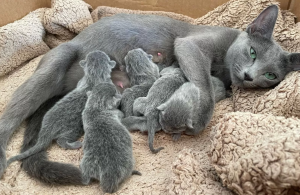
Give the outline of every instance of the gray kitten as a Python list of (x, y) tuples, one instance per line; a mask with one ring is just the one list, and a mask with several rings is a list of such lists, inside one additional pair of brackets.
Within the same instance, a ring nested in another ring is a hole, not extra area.
[(159, 110), (159, 122), (162, 128), (165, 132), (173, 135), (173, 140), (179, 140), (181, 133), (185, 132), (189, 135), (189, 131), (194, 131), (193, 121), (197, 120), (197, 114), (196, 110), (199, 109), (200, 103), (200, 91), (198, 87), (194, 84), (190, 82), (186, 82), (178, 89), (174, 93), (168, 100), (156, 108)]
[[(130, 130), (134, 130), (138, 129), (142, 131), (148, 131), (148, 141), (150, 149), (153, 153), (156, 153), (163, 149), (163, 147), (156, 149), (153, 148), (153, 143), (155, 132), (160, 131), (161, 127), (158, 120), (159, 116), (159, 110), (157, 110), (157, 107), (166, 101), (182, 84), (186, 82), (186, 78), (180, 68), (168, 67), (166, 72), (168, 72), (155, 81), (153, 85), (150, 89), (146, 97), (142, 97), (138, 98), (134, 101), (133, 108), (133, 112), (135, 116), (124, 118), (122, 121), (125, 126)], [(145, 116), (137, 117), (140, 115), (144, 115)]]
[(83, 69), (85, 73), (84, 77), (79, 81), (77, 87), (54, 105), (46, 114), (43, 119), (42, 125), (37, 142), (33, 147), (22, 153), (8, 160), (8, 165), (14, 161), (23, 159), (47, 148), (52, 142), (54, 139), (62, 147), (68, 149), (76, 149), (81, 147), (82, 143), (78, 140), (83, 134), (82, 118), (81, 114), (84, 108), (87, 99), (86, 92), (92, 89), (93, 86), (102, 82), (106, 82), (110, 81), (111, 69), (117, 64), (109, 58), (104, 52), (99, 51), (95, 51), (89, 53), (86, 57), (86, 59), (80, 62), (80, 65)]
[[(197, 115), (197, 110), (200, 106), (200, 99), (201, 93), (198, 87), (194, 84), (190, 82), (186, 82), (177, 90), (175, 92), (166, 102), (157, 107), (158, 110), (160, 110), (159, 115), (159, 122), (163, 130), (167, 133), (172, 134), (173, 140), (178, 140), (183, 132), (187, 134), (194, 134), (195, 130), (193, 124), (198, 120)], [(215, 97), (216, 102), (226, 97), (226, 93), (224, 85), (222, 81), (215, 77), (212, 77), (213, 86)]]
[(125, 89), (123, 93), (120, 106), (121, 110), (124, 114), (124, 117), (133, 116), (133, 106), (134, 100), (140, 97), (145, 97), (153, 84), (159, 77), (159, 69), (157, 65), (152, 62), (152, 55), (149, 55), (142, 50), (143, 49), (138, 48), (130, 51), (128, 53), (125, 57), (126, 70), (128, 74), (130, 81), (131, 88)]
[(132, 141), (129, 133), (125, 126), (121, 123), (120, 119), (124, 113), (117, 109), (120, 102), (121, 96), (117, 91), (114, 85), (110, 83), (102, 83), (94, 87), (92, 91), (87, 92), (88, 99), (84, 110), (82, 114), (83, 124), (85, 133), (84, 138), (84, 144), (83, 148), (84, 154), (80, 166), (83, 176), (83, 183), (88, 184), (91, 178), (98, 179), (103, 190), (105, 192), (111, 193), (116, 192), (122, 182), (133, 174), (141, 175), (139, 172), (133, 170), (134, 162), (132, 151)]

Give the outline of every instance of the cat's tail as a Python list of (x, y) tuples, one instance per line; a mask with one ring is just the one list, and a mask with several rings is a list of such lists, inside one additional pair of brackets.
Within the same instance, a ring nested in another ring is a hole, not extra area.
[(7, 161), (7, 165), (9, 165), (13, 162), (16, 161), (21, 160), (30, 156), (43, 150), (44, 150), (50, 145), (51, 141), (49, 143), (48, 139), (47, 142), (44, 142), (42, 143), (38, 141), (37, 144), (32, 147), (24, 152), (18, 155), (12, 157)]
[(138, 170), (133, 170), (132, 173), (132, 175), (137, 175), (141, 176), (142, 175), (141, 172), (137, 171)]
[[(67, 164), (50, 161), (48, 159), (46, 151), (44, 150), (32, 155), (27, 158), (23, 159), (22, 167), (26, 172), (26, 173), (35, 178), (43, 182), (50, 184), (82, 184), (82, 175), (80, 169), (70, 164)], [(42, 120), (45, 113), (62, 97), (55, 97), (45, 102), (45, 103), (40, 106), (38, 110), (31, 116), (27, 120), (27, 128), (26, 128), (21, 152), (23, 152), (34, 146), (38, 138), (38, 134), (41, 127)]]
[(148, 137), (148, 141), (149, 147), (152, 153), (157, 153), (161, 150), (165, 148), (164, 147), (160, 147), (156, 149), (153, 146), (154, 138), (156, 131), (160, 130), (160, 126), (158, 120), (158, 111), (153, 111), (155, 112), (151, 112), (146, 116), (147, 120)]

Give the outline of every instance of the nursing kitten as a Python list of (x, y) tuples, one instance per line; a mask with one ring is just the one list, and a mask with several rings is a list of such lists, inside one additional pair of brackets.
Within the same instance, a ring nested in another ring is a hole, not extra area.
[[(155, 81), (153, 85), (150, 89), (146, 97), (142, 97), (138, 98), (134, 101), (133, 108), (133, 112), (135, 116), (124, 118), (121, 122), (130, 130), (134, 130), (138, 129), (142, 131), (148, 131), (148, 142), (150, 150), (154, 153), (156, 153), (163, 149), (163, 147), (156, 149), (153, 148), (153, 142), (155, 133), (161, 129), (158, 118), (159, 118), (159, 112), (156, 108), (167, 100), (182, 84), (186, 82), (186, 78), (180, 68), (175, 68), (171, 67), (167, 69), (171, 72), (163, 75)], [(139, 115), (141, 117), (135, 117)]]
[(167, 133), (172, 134), (174, 140), (179, 140), (181, 133), (190, 131), (194, 131), (193, 121), (197, 120), (196, 109), (199, 109), (200, 103), (200, 90), (194, 84), (190, 82), (186, 82), (178, 89), (172, 95), (168, 100), (156, 108), (159, 110), (159, 122), (163, 131)]
[(129, 133), (125, 126), (121, 123), (120, 119), (124, 113), (117, 109), (119, 105), (121, 97), (112, 83), (102, 83), (94, 87), (92, 91), (87, 92), (88, 99), (84, 110), (82, 114), (83, 124), (85, 133), (84, 137), (83, 150), (84, 154), (80, 166), (82, 172), (84, 184), (88, 184), (91, 178), (98, 179), (104, 192), (112, 193), (116, 192), (122, 182), (133, 174), (141, 175), (139, 172), (133, 170), (134, 162), (132, 151), (132, 141)]
[(152, 55), (149, 55), (139, 48), (129, 51), (125, 58), (126, 71), (130, 80), (131, 87), (124, 90), (121, 101), (120, 108), (123, 113), (124, 113), (124, 117), (133, 116), (133, 106), (134, 100), (140, 97), (145, 97), (153, 84), (159, 77), (159, 69), (157, 65), (152, 62)]
[(23, 159), (47, 148), (52, 142), (52, 140), (56, 140), (57, 144), (66, 149), (76, 149), (81, 147), (82, 143), (78, 139), (83, 135), (82, 116), (81, 114), (84, 108), (87, 99), (86, 92), (92, 89), (93, 86), (102, 82), (111, 82), (110, 76), (111, 74), (111, 69), (117, 64), (109, 58), (104, 52), (99, 51), (95, 51), (89, 53), (86, 57), (86, 59), (80, 62), (80, 66), (83, 68), (85, 75), (78, 83), (76, 88), (55, 104), (46, 114), (43, 119), (37, 142), (33, 147), (22, 153), (8, 160), (8, 164), (14, 161)]
[[(182, 133), (193, 134), (194, 129), (193, 124), (198, 120), (197, 115), (197, 109), (199, 109), (200, 103), (200, 99), (201, 93), (198, 87), (194, 84), (190, 82), (186, 82), (177, 90), (174, 93), (166, 102), (157, 107), (158, 110), (160, 110), (159, 115), (159, 122), (163, 131), (172, 135), (174, 141), (177, 141), (180, 137)], [(223, 82), (216, 77), (212, 77), (213, 86), (215, 98), (216, 103), (217, 102), (225, 98), (226, 98), (226, 91)]]

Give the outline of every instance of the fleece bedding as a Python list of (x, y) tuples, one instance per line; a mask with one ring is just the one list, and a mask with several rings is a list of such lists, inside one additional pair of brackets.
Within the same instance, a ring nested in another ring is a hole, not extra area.
[[(157, 154), (152, 154), (148, 148), (147, 135), (137, 132), (132, 132), (133, 151), (136, 162), (136, 169), (141, 172), (143, 176), (133, 176), (124, 183), (116, 194), (196, 194), (213, 195), (220, 194), (224, 195), (239, 194), (300, 194), (300, 95), (300, 72), (292, 72), (277, 86), (272, 89), (257, 89), (247, 90), (232, 86), (233, 96), (221, 101), (216, 104), (212, 120), (207, 128), (200, 134), (196, 136), (189, 136), (183, 135), (179, 141), (174, 142), (170, 135), (160, 132), (156, 134), (154, 145), (164, 146), (166, 148)], [(274, 0), (232, 0), (218, 7), (204, 16), (196, 19), (174, 13), (158, 11), (154, 12), (130, 10), (101, 6), (94, 9), (82, 0), (52, 0), (52, 8), (41, 8), (30, 13), (20, 20), (0, 28), (0, 115), (13, 93), (34, 71), (44, 54), (52, 48), (71, 39), (91, 24), (102, 18), (121, 13), (157, 14), (170, 17), (197, 25), (215, 25), (232, 27), (244, 30), (247, 26), (263, 9), (272, 4), (279, 4)], [(0, 194), (92, 194), (102, 194), (97, 181), (87, 186), (50, 186), (30, 177), (22, 170), (20, 162), (15, 162), (8, 167), (0, 183)], [(294, 16), (290, 11), (280, 10), (274, 33), (274, 39), (286, 50), (292, 52), (300, 52), (300, 26), (295, 23)], [(48, 150), (49, 159), (59, 162), (72, 163), (78, 167), (83, 154), (82, 149), (74, 150), (65, 150), (54, 144)], [(7, 158), (19, 154), (26, 125), (25, 122), (13, 136), (7, 148)]]

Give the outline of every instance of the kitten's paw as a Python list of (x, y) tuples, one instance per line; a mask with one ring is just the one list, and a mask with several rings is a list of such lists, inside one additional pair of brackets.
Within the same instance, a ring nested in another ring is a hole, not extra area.
[(175, 133), (171, 135), (173, 136), (172, 137), (173, 141), (178, 141), (180, 139), (181, 135), (181, 133)]
[(68, 149), (76, 149), (81, 148), (83, 144), (82, 143), (81, 141), (77, 141), (73, 142), (69, 143), (71, 142), (66, 143), (68, 144), (70, 148)]
[(88, 185), (90, 182), (91, 178), (87, 176), (83, 176), (82, 181), (83, 186), (84, 185)]
[(7, 166), (6, 156), (5, 151), (1, 146), (0, 148), (0, 177), (1, 179), (3, 175)]

